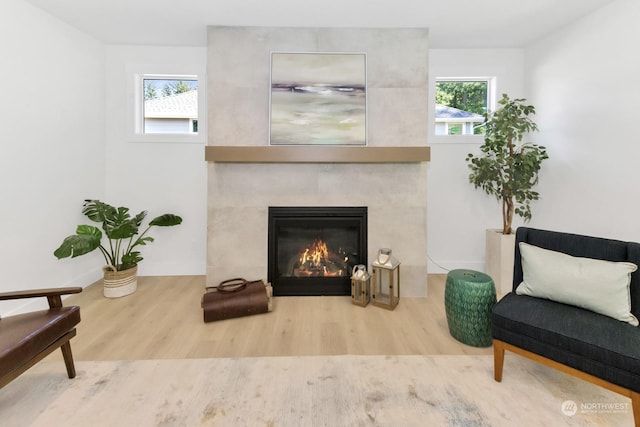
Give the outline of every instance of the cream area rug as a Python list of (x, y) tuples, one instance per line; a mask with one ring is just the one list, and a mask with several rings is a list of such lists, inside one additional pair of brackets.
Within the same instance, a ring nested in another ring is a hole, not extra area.
[(583, 426), (633, 426), (630, 400), (621, 396), (515, 355), (506, 355), (503, 382), (493, 381), (493, 356), (325, 356), (76, 362), (78, 377), (69, 381), (62, 361), (47, 360), (37, 365), (0, 391), (0, 425), (13, 427), (26, 426), (271, 426)]

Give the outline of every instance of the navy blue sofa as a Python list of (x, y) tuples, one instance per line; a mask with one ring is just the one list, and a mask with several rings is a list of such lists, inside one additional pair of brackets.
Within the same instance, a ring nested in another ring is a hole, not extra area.
[[(631, 398), (636, 427), (640, 425), (640, 328), (588, 310), (544, 299), (515, 294), (515, 289), (524, 279), (518, 242), (523, 242), (550, 250), (562, 252), (573, 256), (615, 261), (628, 261), (640, 266), (640, 244), (602, 238), (521, 227), (516, 232), (516, 238), (513, 291), (504, 296), (494, 307), (492, 315), (492, 327), (494, 355), (494, 379), (500, 383), (502, 378), (505, 350), (527, 357)], [(632, 273), (631, 286), (631, 312), (640, 320), (640, 270)]]

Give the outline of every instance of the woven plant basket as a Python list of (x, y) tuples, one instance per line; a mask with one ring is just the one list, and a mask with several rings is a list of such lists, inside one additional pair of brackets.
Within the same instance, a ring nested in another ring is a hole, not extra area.
[(109, 265), (104, 267), (103, 268), (104, 277), (103, 280), (103, 293), (106, 298), (116, 298), (128, 295), (134, 293), (137, 289), (137, 266), (118, 272), (114, 266)]

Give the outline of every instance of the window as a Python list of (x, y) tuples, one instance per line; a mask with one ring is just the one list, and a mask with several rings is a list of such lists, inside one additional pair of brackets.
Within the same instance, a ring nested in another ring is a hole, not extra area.
[(463, 134), (462, 124), (460, 123), (448, 123), (447, 126), (447, 134), (450, 135), (459, 135)]
[(193, 74), (155, 74), (133, 73), (131, 97), (131, 131), (130, 140), (134, 142), (204, 142), (206, 137), (205, 122), (199, 123), (200, 115), (206, 115), (203, 77)]
[(144, 77), (142, 81), (144, 98), (143, 109), (143, 134), (172, 134), (197, 133), (197, 127), (194, 133), (193, 122), (198, 120), (198, 81), (194, 78), (165, 76), (167, 77)]
[(492, 104), (491, 79), (487, 78), (436, 78), (435, 117), (435, 135), (479, 135), (483, 133), (484, 129), (485, 116)]

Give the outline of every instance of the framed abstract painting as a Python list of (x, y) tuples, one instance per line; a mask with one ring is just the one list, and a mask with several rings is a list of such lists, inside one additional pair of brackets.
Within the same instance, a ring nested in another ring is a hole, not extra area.
[(362, 53), (300, 53), (272, 52), (271, 58), (270, 121), (270, 145), (367, 145), (366, 114), (367, 100), (366, 91), (366, 55)]

